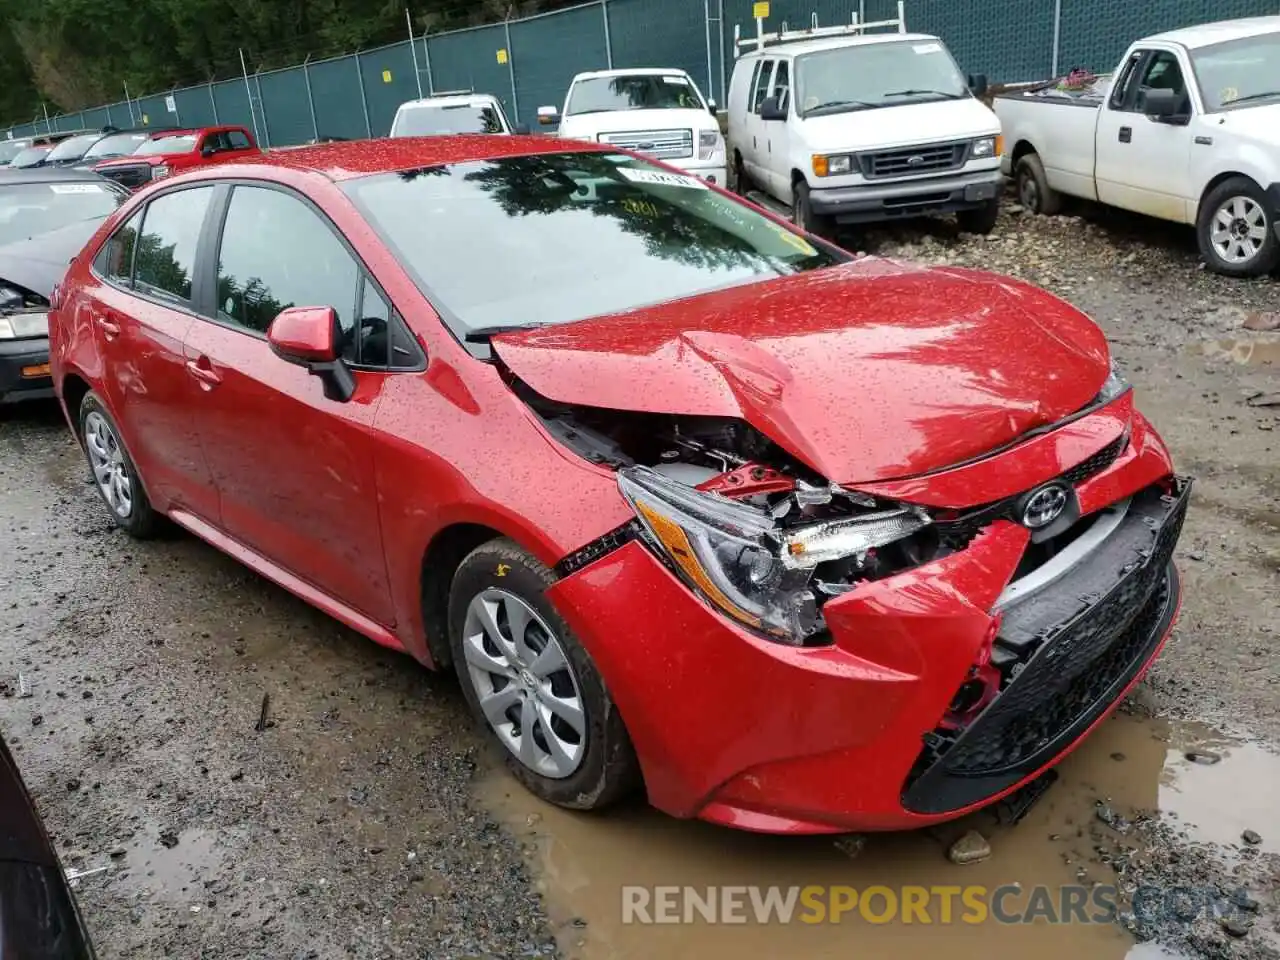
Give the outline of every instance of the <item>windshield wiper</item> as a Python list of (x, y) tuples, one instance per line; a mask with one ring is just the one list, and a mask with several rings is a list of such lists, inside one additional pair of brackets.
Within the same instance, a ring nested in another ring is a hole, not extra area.
[(806, 110), (804, 115), (808, 116), (820, 111), (832, 108), (850, 107), (848, 106), (863, 108), (874, 108), (881, 105), (861, 100), (834, 100), (822, 103)]
[(463, 338), (466, 343), (487, 343), (492, 337), (500, 334), (532, 330), (551, 325), (550, 323), (531, 323), (526, 324), (494, 325), (476, 328), (467, 331)]
[(899, 91), (887, 92), (882, 95), (886, 97), (908, 96), (927, 95), (935, 95), (950, 99), (962, 99), (963, 95), (952, 92), (933, 89), (916, 89), (912, 88)]
[(1223, 106), (1280, 96), (1280, 90), (1271, 90), (1247, 95), (1227, 100), (1223, 102)]

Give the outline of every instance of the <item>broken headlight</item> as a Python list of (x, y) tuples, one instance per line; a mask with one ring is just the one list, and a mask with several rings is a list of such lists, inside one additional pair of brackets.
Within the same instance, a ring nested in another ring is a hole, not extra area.
[(1123, 376), (1112, 359), (1109, 375), (1094, 400), (1094, 404), (1100, 406), (1110, 403), (1131, 389), (1131, 385)]
[(824, 627), (812, 583), (817, 565), (870, 550), (914, 534), (932, 521), (923, 513), (907, 506), (828, 521), (815, 521), (784, 528), (768, 510), (715, 494), (704, 493), (639, 465), (618, 472), (619, 489), (637, 513), (652, 546), (663, 554), (688, 586), (732, 619), (788, 644), (800, 645)]

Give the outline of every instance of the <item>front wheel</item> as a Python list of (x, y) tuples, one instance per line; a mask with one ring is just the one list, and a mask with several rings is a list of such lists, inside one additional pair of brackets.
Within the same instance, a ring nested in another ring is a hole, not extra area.
[(981, 206), (961, 211), (957, 214), (958, 225), (963, 232), (984, 235), (990, 234), (994, 229), (998, 221), (1000, 205), (998, 197)]
[(1197, 224), (1197, 234), (1200, 251), (1208, 266), (1217, 273), (1235, 277), (1252, 277), (1270, 273), (1280, 265), (1280, 243), (1275, 234), (1275, 219), (1263, 190), (1253, 180), (1241, 176), (1228, 179), (1210, 191), (1201, 204)]
[(464, 559), (455, 574), (450, 593), (449, 632), (454, 664), (470, 709), (503, 749), (509, 770), (530, 791), (546, 801), (571, 809), (588, 810), (604, 808), (631, 792), (640, 781), (638, 762), (623, 722), (590, 656), (544, 594), (555, 578), (550, 570), (512, 541), (501, 538), (482, 545)]
[(793, 187), (793, 223), (806, 232), (818, 237), (827, 238), (831, 232), (831, 227), (827, 218), (818, 215), (813, 210), (809, 185), (804, 181), (800, 181)]

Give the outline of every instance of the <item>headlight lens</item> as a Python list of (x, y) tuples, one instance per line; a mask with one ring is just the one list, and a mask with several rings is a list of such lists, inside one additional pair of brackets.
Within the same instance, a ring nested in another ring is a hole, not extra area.
[(844, 175), (851, 173), (853, 169), (853, 158), (849, 155), (813, 155), (812, 160), (812, 168), (815, 175), (822, 177)]
[(171, 172), (171, 168), (167, 165), (162, 164), (154, 167), (152, 171), (152, 179), (155, 180), (161, 179), (169, 176)]
[(992, 157), (998, 154), (997, 137), (987, 137), (985, 138), (976, 139), (972, 142), (971, 153), (971, 159), (979, 159)]
[(1121, 374), (1113, 359), (1109, 375), (1094, 401), (1096, 405), (1108, 404), (1131, 389), (1131, 385)]
[(930, 518), (907, 507), (859, 517), (783, 528), (764, 509), (713, 494), (703, 493), (644, 467), (631, 467), (618, 472), (619, 490), (635, 510), (653, 547), (662, 553), (685, 583), (712, 605), (736, 621), (784, 643), (800, 645), (823, 626), (811, 580), (818, 564), (898, 540), (928, 525)]
[(722, 140), (719, 130), (710, 129), (699, 132), (699, 159), (704, 160), (710, 159), (717, 151), (720, 147)]
[(48, 314), (43, 312), (14, 314), (4, 317), (0, 317), (0, 338), (4, 340), (44, 337), (48, 335)]

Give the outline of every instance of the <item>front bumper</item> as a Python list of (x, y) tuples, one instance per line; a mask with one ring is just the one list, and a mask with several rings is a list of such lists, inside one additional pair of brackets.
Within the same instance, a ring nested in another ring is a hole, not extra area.
[[(1088, 564), (1098, 595), (1086, 598), (1070, 577), (1032, 596), (1035, 610), (996, 609), (1029, 546), (1030, 531), (1004, 518), (989, 523), (964, 549), (922, 567), (860, 586), (824, 606), (832, 645), (802, 649), (777, 644), (738, 628), (698, 599), (640, 542), (631, 541), (558, 581), (548, 593), (594, 659), (632, 736), (652, 804), (668, 813), (766, 832), (810, 833), (914, 828), (953, 818), (1010, 793), (1060, 760), (1117, 705), (1158, 652), (1177, 614), (1180, 587), (1169, 561), (1186, 507), (1186, 489), (1168, 501), (1152, 491), (1172, 475), (1166, 450), (1139, 414), (1134, 414), (1129, 445), (1103, 468), (1073, 484), (1084, 515), (1123, 498), (1153, 498), (1158, 506), (1134, 511), (1134, 522), (1153, 537), (1139, 565), (1121, 556)], [(937, 732), (963, 683), (994, 639), (1031, 626), (1033, 620), (1051, 637), (957, 740), (940, 744)], [(1043, 462), (1044, 449), (1014, 450), (969, 467), (974, 479), (1017, 472), (1029, 456)], [(1115, 442), (1100, 415), (1059, 431), (1059, 454), (1089, 433), (1097, 446)], [(1069, 469), (1095, 450), (1062, 462)]]
[(46, 337), (16, 340), (0, 340), (0, 403), (10, 403), (22, 400), (48, 398), (53, 396), (53, 382), (49, 374), (33, 375), (31, 368), (47, 367), (49, 363), (49, 342)]
[(985, 206), (999, 197), (1003, 189), (1004, 177), (998, 168), (973, 172), (965, 172), (919, 180), (891, 183), (875, 183), (846, 187), (812, 189), (810, 195), (811, 207), (816, 214), (833, 218), (840, 223), (859, 223), (960, 211)]
[(712, 159), (704, 161), (692, 159), (669, 160), (665, 162), (685, 172), (722, 187), (727, 187), (727, 171), (724, 153), (720, 152), (714, 155)]

